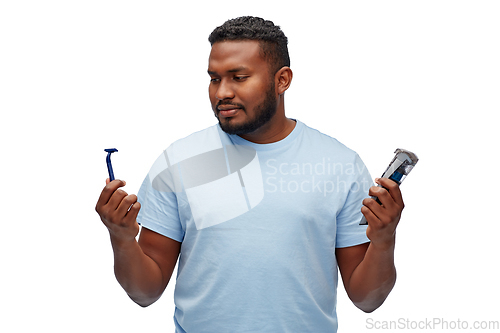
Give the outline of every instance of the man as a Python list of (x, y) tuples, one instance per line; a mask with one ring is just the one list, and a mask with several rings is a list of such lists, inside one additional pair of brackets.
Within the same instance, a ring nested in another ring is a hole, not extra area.
[[(396, 277), (394, 262), (395, 230), (404, 206), (398, 184), (386, 179), (375, 179), (382, 187), (370, 187), (370, 176), (358, 155), (335, 140), (285, 116), (284, 95), (292, 80), (286, 37), (278, 26), (256, 17), (241, 17), (227, 22), (213, 31), (209, 38), (212, 45), (208, 68), (210, 77), (209, 96), (218, 124), (175, 142), (157, 159), (139, 191), (139, 199), (119, 189), (126, 184), (120, 180), (108, 181), (95, 207), (110, 233), (115, 262), (115, 276), (129, 296), (139, 305), (148, 306), (157, 300), (167, 286), (180, 253), (175, 293), (175, 326), (177, 332), (337, 332), (336, 304), (337, 266), (340, 271), (346, 291), (353, 303), (363, 311), (371, 312), (382, 304), (394, 285)], [(367, 218), (368, 227), (358, 225), (362, 214)], [(380, 204), (367, 196), (378, 196)], [(143, 226), (138, 242), (139, 223)]]

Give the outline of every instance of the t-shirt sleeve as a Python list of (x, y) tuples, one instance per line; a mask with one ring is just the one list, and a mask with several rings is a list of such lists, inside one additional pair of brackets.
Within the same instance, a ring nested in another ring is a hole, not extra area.
[(156, 161), (143, 182), (138, 193), (138, 201), (141, 205), (141, 207), (137, 220), (141, 226), (182, 243), (184, 236), (184, 230), (179, 215), (176, 187), (175, 173), (164, 161), (163, 154)]
[(366, 230), (367, 226), (359, 224), (363, 215), (361, 212), (362, 203), (363, 199), (369, 197), (368, 192), (373, 183), (372, 179), (365, 165), (356, 153), (353, 165), (354, 174), (350, 186), (345, 202), (341, 210), (337, 216), (337, 226), (336, 247), (340, 248), (353, 246), (365, 243), (370, 241), (366, 235)]

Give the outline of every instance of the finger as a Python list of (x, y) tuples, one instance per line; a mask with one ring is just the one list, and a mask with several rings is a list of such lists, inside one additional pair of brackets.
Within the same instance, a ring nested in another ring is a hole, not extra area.
[(363, 202), (364, 206), (362, 208), (362, 213), (364, 214), (367, 221), (369, 225), (376, 228), (380, 228), (389, 225), (394, 219), (393, 215), (390, 210), (385, 207), (378, 204), (374, 199), (368, 198)]
[(140, 203), (136, 201), (130, 208), (127, 213), (125, 217), (125, 222), (128, 223), (132, 223), (136, 222), (139, 211), (140, 211), (141, 205)]
[[(108, 207), (109, 211), (118, 211), (121, 205), (123, 200), (128, 196), (127, 192), (121, 189), (117, 189), (112, 195), (107, 204), (105, 205)], [(124, 214), (121, 215), (124, 216)]]
[(384, 211), (384, 207), (379, 204), (375, 199), (371, 198), (365, 198), (363, 201), (363, 207), (367, 208), (376, 218), (383, 215)]
[(385, 178), (377, 178), (375, 181), (386, 189), (394, 201), (396, 203), (401, 206), (404, 206), (404, 204), (401, 191), (399, 185), (395, 182), (389, 179)]
[(378, 187), (372, 186), (369, 191), (369, 195), (373, 196), (377, 198), (381, 206), (386, 207), (384, 208), (389, 208), (394, 207), (395, 203), (392, 197), (389, 193), (388, 190), (382, 187)]
[(365, 216), (366, 220), (369, 225), (372, 224), (377, 223), (378, 219), (378, 218), (369, 207), (365, 206), (362, 206), (361, 209), (362, 214)]
[(122, 187), (126, 185), (125, 181), (118, 180), (114, 180), (114, 181), (108, 183), (103, 189), (96, 205), (96, 209), (99, 213), (99, 211), (102, 207), (108, 203), (112, 196), (119, 187)]
[(116, 210), (116, 214), (121, 218), (125, 218), (131, 206), (137, 202), (137, 196), (134, 194), (133, 194), (123, 197), (117, 209)]

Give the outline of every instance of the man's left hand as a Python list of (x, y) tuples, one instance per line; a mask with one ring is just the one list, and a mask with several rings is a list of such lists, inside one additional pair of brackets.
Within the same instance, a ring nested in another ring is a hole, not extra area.
[(379, 246), (390, 247), (394, 246), (395, 240), (395, 231), (400, 219), (404, 204), (399, 186), (396, 182), (386, 178), (378, 178), (374, 181), (383, 187), (378, 187), (374, 186), (370, 188), (369, 195), (377, 197), (381, 203), (380, 205), (374, 198), (367, 198), (363, 200), (363, 206), (361, 210), (365, 217), (368, 223), (368, 227), (366, 233), (371, 242), (375, 246)]

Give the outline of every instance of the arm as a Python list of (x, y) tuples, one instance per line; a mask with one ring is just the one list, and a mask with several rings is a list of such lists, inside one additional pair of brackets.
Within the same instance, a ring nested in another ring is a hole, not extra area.
[(393, 181), (381, 178), (375, 181), (385, 188), (375, 187), (370, 188), (369, 195), (378, 197), (382, 205), (378, 204), (374, 199), (368, 198), (363, 201), (362, 211), (368, 222), (367, 235), (371, 242), (356, 246), (336, 249), (336, 255), (338, 264), (345, 288), (349, 297), (357, 307), (366, 312), (371, 312), (378, 308), (385, 300), (395, 284), (396, 278), (396, 271), (394, 263), (395, 233), (404, 205), (399, 186)]
[(96, 209), (103, 222), (108, 229), (114, 254), (115, 274), (117, 280), (134, 302), (145, 307), (157, 301), (168, 284), (180, 251), (180, 243), (171, 239), (144, 228), (143, 227), (138, 243), (135, 238), (139, 232), (139, 226), (136, 219), (140, 209), (140, 205), (135, 195), (130, 195), (118, 188), (125, 185), (125, 181), (115, 180), (106, 184), (96, 205)]

